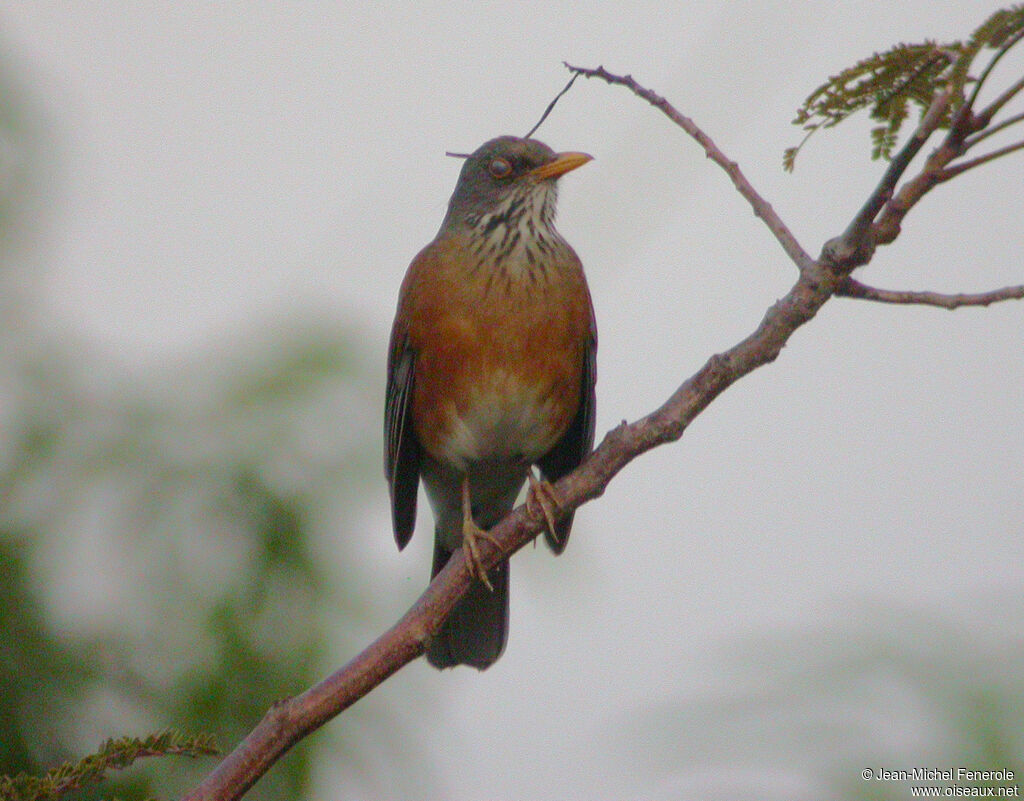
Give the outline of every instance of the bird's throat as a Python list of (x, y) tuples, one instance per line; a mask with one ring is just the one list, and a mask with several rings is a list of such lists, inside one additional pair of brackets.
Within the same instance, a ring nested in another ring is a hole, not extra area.
[(520, 278), (535, 280), (548, 274), (547, 266), (558, 258), (567, 246), (564, 240), (554, 227), (556, 190), (554, 182), (546, 182), (511, 192), (493, 209), (467, 220), (469, 231), (469, 249), (475, 269), (489, 269), (513, 279)]

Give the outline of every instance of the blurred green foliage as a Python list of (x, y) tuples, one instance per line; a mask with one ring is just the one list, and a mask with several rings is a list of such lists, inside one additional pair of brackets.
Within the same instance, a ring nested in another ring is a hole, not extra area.
[[(302, 691), (357, 651), (384, 622), (369, 601), (353, 529), (366, 502), (365, 484), (380, 477), (375, 432), (380, 399), (357, 355), (354, 336), (336, 327), (285, 320), (259, 321), (259, 329), (208, 349), (187, 363), (130, 369), (78, 342), (55, 341), (38, 310), (32, 234), (47, 224), (37, 175), (48, 152), (45, 128), (6, 67), (0, 65), (0, 593), (0, 775), (42, 774), (51, 767), (89, 754), (109, 737), (142, 736), (169, 728), (212, 735), (222, 749), (230, 749), (254, 726), (274, 701)], [(404, 721), (371, 700), (349, 713), (343, 733), (321, 732), (296, 747), (246, 797), (301, 800), (314, 793), (317, 758), (352, 782), (347, 791), (373, 797), (400, 795), (406, 781), (423, 790), (424, 772), (416, 770), (415, 740), (398, 735)], [(170, 757), (146, 760), (102, 785), (74, 791), (74, 799), (174, 797), (195, 784), (216, 762)], [(359, 757), (370, 750), (387, 756), (388, 776), (367, 768)]]
[(127, 768), (139, 759), (172, 756), (209, 756), (218, 754), (211, 738), (206, 736), (186, 737), (170, 730), (141, 738), (124, 737), (108, 739), (96, 753), (87, 756), (75, 763), (67, 762), (50, 769), (42, 777), (21, 773), (13, 777), (0, 775), (0, 797), (7, 801), (44, 801), (65, 796), (77, 790), (105, 781), (110, 771)]

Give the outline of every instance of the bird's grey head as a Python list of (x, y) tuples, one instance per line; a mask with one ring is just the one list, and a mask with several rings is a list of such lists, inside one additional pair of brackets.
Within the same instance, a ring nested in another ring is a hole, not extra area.
[(557, 153), (541, 141), (510, 136), (501, 136), (487, 142), (467, 157), (460, 174), (442, 229), (463, 226), (480, 230), (489, 237), (500, 228), (553, 229), (557, 194), (556, 181), (563, 174), (582, 165), (591, 159), (590, 155), (575, 152)]

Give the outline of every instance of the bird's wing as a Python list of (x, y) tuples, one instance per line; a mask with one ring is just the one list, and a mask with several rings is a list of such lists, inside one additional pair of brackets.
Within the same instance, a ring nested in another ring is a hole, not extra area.
[(415, 523), (420, 460), (420, 448), (413, 429), (412, 402), (415, 377), (415, 353), (405, 340), (404, 332), (398, 331), (397, 326), (392, 335), (392, 346), (389, 352), (385, 409), (385, 473), (389, 485), (394, 535), (399, 549), (403, 549), (411, 537)]
[[(566, 432), (553, 448), (538, 462), (544, 479), (553, 482), (575, 469), (591, 452), (595, 436), (596, 382), (596, 333), (591, 311), (591, 334), (584, 350), (584, 361), (580, 391), (580, 403), (576, 414)], [(560, 554), (566, 546), (574, 517), (570, 513), (555, 525), (554, 537), (550, 531), (545, 531), (545, 539), (555, 554)]]

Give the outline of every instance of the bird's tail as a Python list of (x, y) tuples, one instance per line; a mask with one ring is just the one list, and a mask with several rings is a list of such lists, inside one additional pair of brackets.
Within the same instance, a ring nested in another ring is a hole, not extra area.
[[(493, 592), (478, 580), (474, 581), (466, 595), (460, 599), (432, 640), (427, 650), (427, 659), (432, 666), (441, 669), (463, 664), (482, 670), (494, 663), (503, 651), (507, 640), (509, 613), (509, 561), (505, 560), (490, 570), (488, 576)], [(435, 536), (435, 545), (432, 578), (446, 565), (452, 553), (443, 547)]]

